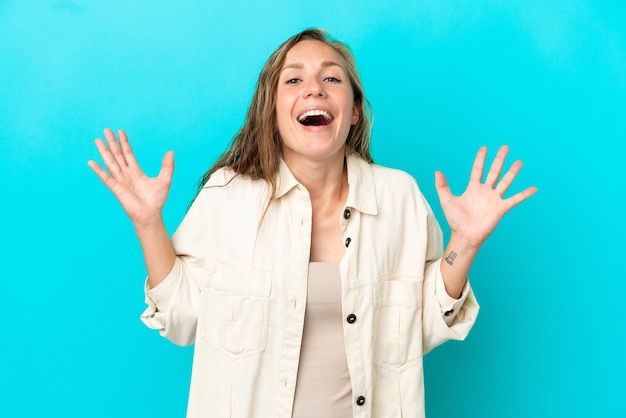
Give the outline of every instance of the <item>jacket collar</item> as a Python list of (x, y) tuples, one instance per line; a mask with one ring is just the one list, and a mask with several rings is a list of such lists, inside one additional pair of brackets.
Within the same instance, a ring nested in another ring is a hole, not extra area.
[(349, 187), (348, 196), (346, 202), (346, 207), (350, 207), (367, 214), (374, 215), (378, 215), (377, 206), (376, 184), (375, 184), (372, 164), (367, 162), (357, 155), (351, 154), (346, 157), (347, 163), (348, 179)]
[[(373, 172), (372, 165), (367, 162), (357, 155), (351, 154), (346, 156), (349, 188), (346, 206), (367, 214), (373, 215), (377, 215), (377, 203), (376, 190)], [(282, 197), (300, 184), (293, 175), (285, 162), (281, 158), (279, 167), (276, 200)]]

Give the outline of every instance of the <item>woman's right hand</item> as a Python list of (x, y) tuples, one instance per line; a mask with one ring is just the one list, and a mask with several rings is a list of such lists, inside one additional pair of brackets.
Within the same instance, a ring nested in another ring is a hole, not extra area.
[(104, 170), (97, 162), (90, 160), (88, 164), (106, 186), (116, 197), (135, 226), (140, 228), (162, 222), (161, 213), (170, 189), (174, 167), (174, 156), (172, 151), (167, 152), (163, 159), (161, 169), (158, 176), (153, 178), (147, 176), (139, 166), (134, 156), (126, 135), (123, 130), (118, 130), (119, 145), (112, 130), (106, 128), (104, 132), (106, 143), (99, 137), (94, 141), (108, 171)]

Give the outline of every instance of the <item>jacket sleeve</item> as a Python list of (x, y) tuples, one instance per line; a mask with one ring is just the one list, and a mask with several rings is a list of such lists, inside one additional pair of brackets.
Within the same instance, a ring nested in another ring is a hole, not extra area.
[(196, 327), (200, 305), (202, 282), (205, 275), (205, 266), (208, 238), (211, 228), (210, 221), (209, 192), (204, 188), (194, 202), (181, 224), (172, 237), (172, 243), (177, 256), (171, 271), (168, 275), (158, 286), (151, 288), (146, 283), (145, 292), (145, 301), (148, 306), (141, 316), (142, 321), (150, 328), (159, 330), (160, 334), (178, 345), (191, 345), (195, 342)]
[(440, 268), (443, 251), (443, 240), (441, 230), (428, 204), (424, 201), (428, 210), (427, 225), (428, 233), (426, 251), (426, 264), (422, 291), (423, 309), (422, 315), (423, 339), (423, 354), (427, 353), (434, 348), (448, 340), (462, 340), (466, 338), (476, 319), (479, 307), (468, 280), (459, 299), (455, 299), (447, 294)]

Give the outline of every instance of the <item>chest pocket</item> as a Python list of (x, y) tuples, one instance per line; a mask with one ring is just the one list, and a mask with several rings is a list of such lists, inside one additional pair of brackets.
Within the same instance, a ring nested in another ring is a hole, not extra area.
[(374, 361), (376, 365), (396, 372), (400, 372), (418, 363), (422, 356), (422, 280), (417, 281), (414, 277), (410, 280), (394, 279), (376, 284), (374, 316)]
[(223, 350), (234, 358), (238, 358), (257, 354), (265, 350), (267, 343), (269, 316), (269, 299), (271, 288), (271, 273), (261, 270), (249, 269), (223, 265), (219, 265), (208, 279), (208, 286), (202, 289), (202, 305), (200, 318), (198, 326), (200, 335), (210, 344), (219, 349)]

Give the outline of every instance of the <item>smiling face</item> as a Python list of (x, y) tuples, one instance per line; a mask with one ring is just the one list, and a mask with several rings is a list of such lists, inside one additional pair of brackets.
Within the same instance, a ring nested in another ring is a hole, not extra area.
[(359, 122), (359, 111), (354, 102), (354, 95), (342, 57), (331, 47), (317, 40), (306, 40), (298, 43), (290, 49), (286, 56), (278, 82), (276, 109), (277, 124), (282, 141), (283, 157), (288, 164), (295, 159), (306, 159), (312, 161), (321, 161), (331, 159), (343, 159), (346, 140), (351, 126)]

